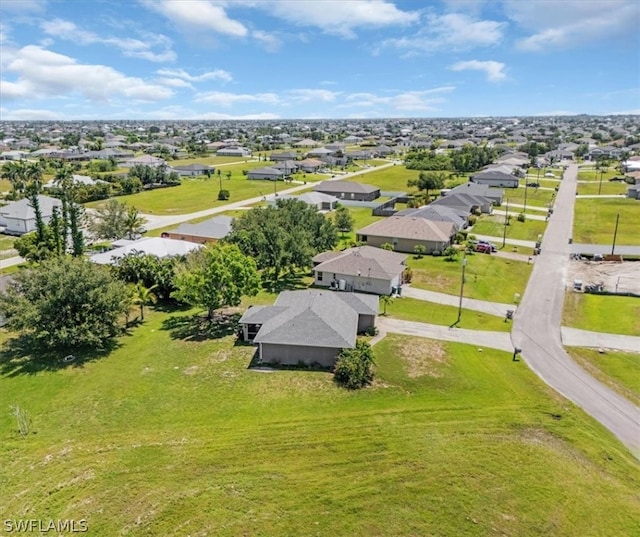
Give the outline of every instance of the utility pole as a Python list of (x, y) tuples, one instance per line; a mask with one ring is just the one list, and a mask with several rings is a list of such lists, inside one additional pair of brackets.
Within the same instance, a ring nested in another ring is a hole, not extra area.
[(614, 255), (615, 246), (617, 234), (618, 229), (619, 219), (620, 214), (618, 213), (616, 217), (615, 229), (614, 230), (613, 243), (612, 248), (611, 255)]
[(509, 208), (509, 202), (507, 197), (506, 203), (506, 207), (505, 220), (503, 234), (503, 240), (502, 247), (504, 248), (506, 244), (506, 239), (507, 227), (509, 224), (509, 212), (508, 214)]
[(462, 306), (463, 294), (465, 279), (465, 270), (467, 262), (465, 254), (462, 261), (462, 268), (461, 285), (459, 301), (458, 314), (456, 324), (460, 322), (461, 316)]
[(599, 184), (598, 195), (602, 194), (601, 193), (602, 181), (603, 177), (603, 173), (604, 173), (602, 168), (600, 168), (600, 179)]

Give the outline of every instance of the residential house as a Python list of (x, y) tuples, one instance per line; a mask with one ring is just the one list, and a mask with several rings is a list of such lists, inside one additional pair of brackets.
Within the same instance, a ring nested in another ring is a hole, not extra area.
[(170, 239), (186, 241), (202, 244), (216, 242), (225, 237), (231, 232), (232, 226), (233, 218), (225, 215), (220, 215), (196, 224), (184, 223), (174, 229), (162, 233), (161, 237)]
[(350, 181), (324, 181), (314, 186), (313, 190), (334, 196), (340, 199), (362, 201), (372, 201), (380, 197), (380, 191), (379, 187)]
[(197, 163), (193, 163), (186, 165), (176, 165), (171, 167), (171, 170), (176, 172), (179, 176), (184, 177), (202, 176), (211, 175), (215, 172), (215, 167)]
[(471, 181), (479, 184), (483, 184), (498, 187), (518, 188), (519, 182), (518, 177), (504, 171), (493, 168), (489, 169), (486, 169), (471, 176)]
[(431, 204), (418, 208), (405, 209), (394, 214), (394, 216), (400, 216), (422, 218), (429, 220), (436, 221), (450, 222), (454, 225), (456, 232), (468, 227), (468, 214), (461, 215), (458, 211), (453, 208), (442, 205), (435, 205)]
[(311, 158), (307, 158), (303, 160), (298, 162), (297, 163), (299, 167), (300, 171), (307, 173), (315, 173), (322, 168), (326, 167), (326, 163), (321, 160)]
[(219, 156), (232, 156), (241, 158), (250, 157), (252, 153), (249, 149), (242, 147), (225, 147), (217, 150), (216, 154)]
[(487, 198), (492, 201), (495, 205), (499, 206), (502, 204), (504, 197), (504, 190), (499, 188), (494, 188), (489, 185), (470, 182), (466, 182), (451, 189), (442, 195), (448, 195), (464, 193)]
[(634, 185), (627, 188), (627, 197), (638, 200), (640, 200), (640, 185)]
[(450, 222), (435, 221), (409, 216), (393, 216), (388, 218), (378, 221), (356, 231), (357, 240), (371, 246), (380, 247), (385, 243), (392, 244), (394, 251), (411, 253), (415, 251), (415, 246), (420, 245), (424, 246), (427, 254), (436, 251), (441, 252), (451, 245), (456, 231), (454, 224)]
[(340, 201), (336, 197), (318, 192), (308, 192), (298, 196), (288, 195), (283, 195), (276, 199), (270, 199), (269, 203), (273, 205), (277, 204), (279, 200), (290, 199), (296, 199), (305, 203), (310, 206), (315, 207), (318, 211), (322, 210), (327, 211), (335, 209)]
[(154, 237), (146, 237), (132, 241), (118, 241), (123, 245), (108, 251), (95, 254), (90, 257), (90, 261), (99, 264), (117, 264), (119, 259), (125, 256), (133, 253), (137, 253), (153, 255), (159, 258), (182, 256), (186, 255), (192, 251), (202, 248), (202, 244), (195, 243), (184, 240), (176, 240), (168, 238)]
[(147, 166), (156, 167), (164, 166), (168, 163), (164, 159), (150, 155), (143, 155), (126, 160), (119, 166), (127, 168), (131, 168), (137, 165), (143, 165)]
[(337, 358), (342, 350), (355, 347), (357, 335), (375, 326), (375, 321), (379, 306), (377, 296), (358, 293), (339, 293), (326, 290), (311, 290), (287, 291), (280, 293), (273, 306), (254, 306), (249, 308), (239, 320), (245, 341), (253, 341), (258, 347), (258, 362), (287, 365), (308, 364), (329, 368), (334, 366)]
[(284, 161), (279, 161), (271, 167), (280, 170), (287, 176), (298, 171), (299, 167), (299, 162), (292, 160), (286, 160)]
[[(12, 202), (0, 208), (0, 225), (6, 226), (3, 233), (14, 235), (21, 235), (36, 230), (36, 221), (35, 212), (31, 204), (30, 199), (26, 198), (21, 200)], [(62, 202), (58, 199), (42, 195), (38, 195), (38, 199), (42, 218), (45, 223), (49, 223), (52, 215), (54, 207), (62, 208)]]
[(263, 179), (275, 181), (284, 178), (285, 173), (281, 170), (271, 167), (264, 167), (251, 170), (247, 173), (247, 178), (252, 180)]
[(406, 268), (405, 264), (407, 255), (368, 246), (361, 246), (338, 252), (334, 251), (323, 252), (313, 258), (314, 266), (312, 270), (314, 275), (314, 283), (318, 286), (341, 290), (371, 293), (379, 295), (391, 295), (403, 282), (403, 274)]
[(486, 197), (471, 194), (467, 194), (463, 192), (451, 192), (435, 200), (429, 205), (434, 206), (440, 205), (458, 209), (467, 216), (478, 211), (485, 214), (491, 214), (493, 211), (493, 204), (492, 200)]
[(275, 162), (292, 161), (296, 161), (298, 157), (297, 152), (291, 151), (290, 152), (272, 153), (269, 157), (270, 160)]
[[(71, 179), (73, 184), (78, 185), (90, 186), (94, 186), (98, 184), (108, 184), (108, 182), (103, 180), (98, 179), (94, 179), (88, 176), (73, 174)], [(58, 186), (55, 179), (52, 179), (43, 185), (43, 188), (52, 188)]]

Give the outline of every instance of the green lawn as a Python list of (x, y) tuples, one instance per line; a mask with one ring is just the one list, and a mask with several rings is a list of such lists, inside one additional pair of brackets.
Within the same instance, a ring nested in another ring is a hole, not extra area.
[(632, 199), (603, 198), (599, 199), (576, 199), (573, 235), (574, 242), (581, 243), (604, 244), (612, 244), (617, 214), (620, 215), (616, 244), (625, 245), (640, 245), (640, 234), (638, 230), (638, 219), (640, 215), (640, 202)]
[[(255, 349), (234, 343), (233, 335), (215, 339), (189, 338), (192, 312), (150, 312), (145, 323), (120, 341), (121, 346), (99, 359), (56, 370), (39, 369), (19, 361), (14, 344), (2, 347), (0, 440), (3, 518), (86, 519), (90, 535), (168, 536), (201, 535), (345, 535), (502, 535), (533, 536), (634, 535), (638, 521), (640, 474), (637, 461), (592, 419), (547, 388), (523, 363), (514, 364), (509, 354), (469, 346), (390, 336), (375, 348), (377, 380), (372, 388), (353, 393), (336, 387), (328, 373), (291, 371), (263, 373), (246, 369)], [(23, 439), (17, 435), (8, 405), (19, 405), (31, 415), (33, 433)]]
[(640, 298), (606, 295), (598, 295), (570, 292), (565, 297), (563, 320), (563, 325), (575, 328), (586, 330), (636, 336), (640, 335)]
[[(404, 165), (397, 165), (350, 178), (352, 181), (369, 184), (377, 186), (384, 191), (402, 191), (412, 194), (418, 192), (415, 187), (410, 188), (407, 185), (408, 180), (417, 178), (421, 172), (418, 170), (408, 170)], [(454, 177), (447, 181), (446, 187), (452, 187), (467, 181), (467, 177), (463, 176)], [(449, 176), (449, 171), (444, 172)]]
[(626, 183), (616, 182), (611, 182), (603, 179), (601, 186), (599, 181), (591, 181), (577, 184), (576, 192), (581, 195), (614, 195), (621, 194), (626, 195), (628, 185)]
[[(509, 260), (485, 254), (475, 254), (466, 257), (464, 296), (477, 299), (506, 303), (513, 303), (516, 292), (521, 295), (524, 291), (533, 266), (523, 262)], [(413, 270), (412, 286), (429, 290), (455, 295), (459, 295), (462, 269), (462, 262), (461, 258), (454, 262), (449, 262), (443, 257), (426, 256), (421, 259), (408, 258), (408, 264)]]
[[(517, 217), (519, 210), (515, 209), (513, 213), (509, 211), (511, 217), (509, 226), (507, 228), (506, 238), (534, 241), (538, 241), (538, 235), (543, 235), (545, 231), (547, 222), (543, 221), (529, 219), (524, 222), (518, 222)], [(470, 234), (486, 235), (503, 238), (504, 228), (505, 216), (497, 215), (482, 215), (470, 230)], [(531, 214), (542, 214), (533, 212)]]
[[(457, 320), (458, 307), (448, 306), (406, 297), (392, 299), (392, 303), (387, 306), (387, 313), (389, 317), (405, 320), (445, 326), (452, 326)], [(456, 326), (463, 329), (493, 331), (510, 331), (511, 325), (502, 318), (471, 310), (463, 309), (460, 322)], [(381, 303), (381, 312), (383, 307)]]
[(594, 349), (584, 348), (567, 348), (568, 353), (593, 376), (636, 404), (640, 406), (640, 354), (635, 353), (607, 351), (606, 353), (601, 353)]
[(506, 200), (508, 199), (510, 203), (524, 205), (525, 192), (526, 192), (527, 202), (525, 204), (540, 207), (547, 207), (551, 205), (555, 197), (556, 191), (543, 190), (532, 187), (524, 188), (524, 183), (521, 179), (522, 186), (518, 188), (504, 188), (504, 199), (502, 207), (503, 210), (506, 205)]
[(613, 177), (620, 176), (620, 172), (614, 168), (603, 169), (601, 174), (601, 172), (596, 170), (592, 167), (581, 167), (578, 172), (577, 181), (590, 181), (599, 182), (602, 175), (603, 182), (607, 181)]
[[(338, 245), (337, 249), (343, 249), (356, 240), (356, 231), (374, 222), (382, 219), (383, 217), (372, 216), (372, 209), (370, 208), (351, 207), (347, 206), (354, 219), (353, 231), (343, 234), (339, 232), (339, 237), (340, 241)], [(329, 213), (332, 218), (336, 211)]]
[(11, 236), (5, 235), (0, 234), (0, 251), (11, 249), (12, 249), (16, 238), (15, 236)]

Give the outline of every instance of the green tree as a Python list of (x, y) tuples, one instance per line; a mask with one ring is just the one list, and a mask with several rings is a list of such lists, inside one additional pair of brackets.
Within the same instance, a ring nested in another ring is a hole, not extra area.
[(421, 191), (425, 191), (427, 198), (429, 197), (429, 191), (443, 188), (447, 175), (445, 172), (420, 172), (420, 173), (417, 179), (410, 179), (407, 183), (407, 187), (417, 187)]
[(414, 252), (415, 256), (417, 259), (421, 259), (426, 253), (426, 248), (423, 244), (418, 244), (414, 246)]
[(140, 281), (133, 287), (131, 296), (133, 304), (140, 306), (140, 319), (144, 321), (144, 307), (155, 303), (157, 299), (153, 292), (156, 286), (146, 287), (143, 282)]
[(146, 223), (146, 219), (140, 215), (139, 211), (134, 207), (132, 206), (127, 208), (124, 220), (124, 226), (125, 236), (130, 240), (134, 240), (145, 231), (144, 224)]
[(383, 307), (383, 315), (386, 316), (387, 314), (387, 307), (393, 302), (393, 298), (391, 296), (387, 295), (381, 295), (380, 298), (380, 302), (382, 303)]
[(183, 263), (184, 259), (180, 257), (175, 257), (159, 258), (153, 255), (140, 252), (132, 252), (119, 259), (116, 265), (112, 265), (112, 270), (115, 276), (125, 282), (132, 284), (136, 284), (141, 281), (146, 287), (154, 289), (154, 293), (162, 300), (168, 300), (176, 288), (174, 283), (176, 270), (177, 266)]
[(334, 371), (334, 380), (339, 384), (349, 389), (358, 389), (369, 385), (373, 379), (373, 373), (372, 368), (374, 364), (373, 352), (371, 346), (367, 343), (363, 341), (358, 341), (355, 348), (351, 349), (343, 349), (337, 359)]
[(454, 261), (457, 259), (458, 253), (458, 249), (453, 246), (449, 246), (443, 251), (443, 255), (444, 255), (447, 261)]
[(194, 306), (200, 306), (207, 309), (209, 319), (214, 319), (215, 311), (224, 306), (238, 306), (243, 296), (256, 296), (260, 286), (260, 281), (255, 262), (252, 258), (245, 256), (236, 245), (215, 243), (188, 255), (186, 264), (178, 269), (175, 280), (176, 290), (172, 295), (178, 300)]
[(114, 279), (106, 267), (94, 264), (83, 258), (75, 258), (68, 256), (56, 256), (43, 262), (34, 268), (15, 273), (14, 281), (4, 293), (0, 293), (0, 309), (5, 313), (9, 328), (29, 336), (36, 345), (53, 348), (100, 347), (120, 333), (120, 319), (128, 307), (128, 294), (125, 284)]
[(346, 232), (352, 232), (354, 225), (354, 219), (350, 212), (347, 208), (343, 206), (339, 206), (336, 210), (334, 217), (335, 224), (337, 228), (342, 234), (343, 238), (345, 233)]
[(115, 240), (123, 238), (126, 234), (125, 223), (127, 216), (127, 205), (115, 199), (110, 199), (103, 206), (96, 209), (94, 214), (90, 217), (89, 226), (90, 231), (97, 239)]
[(299, 200), (294, 199), (278, 200), (276, 206), (257, 208), (247, 211), (233, 221), (231, 234), (227, 237), (227, 241), (238, 245), (242, 253), (255, 259), (259, 269), (271, 269), (273, 280), (277, 281), (282, 270), (309, 267), (313, 256), (320, 252), (333, 249), (338, 241), (337, 230), (332, 220), (317, 212), (314, 208)]

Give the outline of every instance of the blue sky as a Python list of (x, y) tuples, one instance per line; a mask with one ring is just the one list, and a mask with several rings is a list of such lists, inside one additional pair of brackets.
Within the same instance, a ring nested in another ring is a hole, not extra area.
[(640, 3), (635, 0), (560, 0), (454, 1), (435, 2), (376, 0), (108, 0), (1, 0), (0, 5), (0, 119), (238, 119), (442, 117), (579, 114), (640, 114)]

